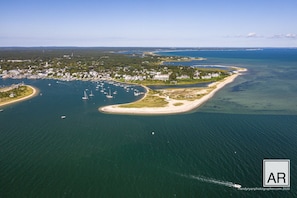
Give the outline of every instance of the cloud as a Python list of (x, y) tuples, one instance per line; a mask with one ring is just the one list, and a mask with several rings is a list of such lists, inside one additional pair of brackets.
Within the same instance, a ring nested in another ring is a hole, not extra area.
[(252, 33), (248, 33), (247, 36), (249, 38), (253, 38), (258, 37), (256, 33), (254, 32), (250, 32)]
[(241, 35), (228, 35), (224, 37), (229, 38), (258, 38), (275, 39), (297, 39), (297, 34), (292, 33), (282, 34), (266, 35), (260, 35), (254, 32), (251, 32), (245, 35), (239, 34)]
[(263, 37), (261, 36), (260, 36), (254, 32), (251, 32), (245, 35), (240, 34), (236, 35), (228, 35), (224, 37), (231, 38), (235, 38), (233, 37), (238, 38), (254, 38)]
[(294, 34), (288, 33), (290, 34), (286, 34), (285, 37), (288, 38), (297, 38), (297, 35), (295, 34)]
[(295, 34), (289, 33), (287, 34), (276, 34), (272, 36), (267, 37), (269, 38), (280, 39), (288, 38), (286, 39), (297, 39), (297, 35)]

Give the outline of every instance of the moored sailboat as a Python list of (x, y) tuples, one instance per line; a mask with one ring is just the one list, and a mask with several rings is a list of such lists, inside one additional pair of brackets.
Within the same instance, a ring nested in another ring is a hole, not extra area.
[(84, 96), (82, 98), (83, 100), (87, 100), (88, 98), (86, 91), (84, 91)]
[(95, 95), (93, 93), (91, 89), (91, 93), (88, 95), (91, 97)]
[(106, 95), (107, 98), (113, 98), (113, 95), (111, 95), (111, 90), (109, 88), (109, 94)]

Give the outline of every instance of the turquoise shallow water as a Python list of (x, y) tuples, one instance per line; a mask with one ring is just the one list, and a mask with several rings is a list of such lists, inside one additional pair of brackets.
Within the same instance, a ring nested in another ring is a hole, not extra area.
[(297, 49), (266, 49), (254, 51), (240, 50), (209, 50), (162, 53), (160, 54), (175, 55), (186, 55), (194, 57), (204, 57), (208, 59), (205, 61), (195, 61), (184, 64), (193, 65), (220, 65), (246, 67), (249, 71), (244, 75), (236, 79), (234, 83), (228, 85), (216, 95), (216, 97), (209, 102), (202, 108), (198, 111), (233, 113), (264, 114), (290, 114), (297, 115), (297, 105), (296, 101), (297, 95)]
[[(118, 90), (118, 94), (113, 100), (108, 100), (99, 92), (95, 92), (95, 84), (90, 82), (58, 82), (51, 80), (26, 80), (25, 82), (39, 88), (42, 95), (21, 103), (3, 107), (4, 111), (0, 113), (0, 197), (293, 197), (297, 196), (296, 183), (297, 120), (296, 93), (297, 67), (294, 53), (288, 58), (282, 58), (285, 54), (283, 50), (267, 49), (272, 51), (256, 51), (246, 55), (244, 51), (222, 52), (213, 51), (195, 52), (197, 56), (201, 56), (209, 58), (203, 64), (239, 65), (249, 69), (246, 75), (240, 77), (220, 91), (209, 101), (200, 108), (188, 114), (164, 116), (140, 116), (112, 115), (99, 113), (97, 108), (104, 105), (132, 101), (138, 99), (131, 93), (109, 84), (110, 88)], [(282, 158), (291, 160), (291, 189), (287, 191), (240, 191), (229, 186), (229, 182), (236, 183), (249, 188), (262, 186), (262, 160), (266, 158)], [(93, 91), (95, 96), (87, 101), (80, 100), (85, 88)], [(1, 80), (1, 84), (8, 84), (22, 80)], [(67, 115), (66, 119), (61, 119), (60, 115)]]

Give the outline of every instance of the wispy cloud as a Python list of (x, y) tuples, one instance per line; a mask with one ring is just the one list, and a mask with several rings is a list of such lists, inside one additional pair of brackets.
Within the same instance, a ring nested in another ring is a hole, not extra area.
[(292, 33), (282, 34), (266, 35), (260, 35), (254, 32), (251, 32), (245, 35), (235, 35), (233, 36), (229, 35), (225, 37), (230, 38), (260, 38), (277, 39), (297, 39), (297, 34)]
[(229, 35), (225, 37), (232, 38), (232, 37), (239, 38), (260, 38), (264, 36), (258, 35), (258, 34), (254, 32), (251, 32), (245, 35), (240, 34), (238, 35), (232, 35), (234, 36), (230, 35)]
[(268, 37), (270, 38), (274, 38), (279, 39), (284, 38), (293, 39), (297, 39), (297, 34), (287, 33), (289, 34), (276, 34), (272, 36)]
[(297, 35), (295, 34), (288, 33), (290, 34), (286, 34), (286, 38), (297, 38)]
[(256, 33), (254, 32), (250, 32), (252, 33), (248, 33), (246, 37), (251, 38), (253, 38), (258, 37)]

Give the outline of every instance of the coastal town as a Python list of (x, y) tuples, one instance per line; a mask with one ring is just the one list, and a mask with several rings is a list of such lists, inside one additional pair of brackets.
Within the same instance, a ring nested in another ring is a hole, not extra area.
[[(34, 69), (34, 66), (27, 69), (18, 69), (4, 70), (0, 69), (1, 73), (0, 76), (3, 78), (21, 79), (25, 78), (30, 79), (57, 79), (66, 81), (77, 80), (110, 80), (114, 79), (127, 82), (137, 81), (152, 80), (165, 81), (165, 82), (170, 80), (171, 73), (166, 66), (160, 70), (152, 69), (150, 70), (143, 68), (140, 70), (133, 69), (133, 74), (125, 74), (125, 72), (130, 72), (131, 68), (128, 66), (121, 67), (117, 67), (115, 71), (108, 71), (100, 72), (93, 70), (86, 72), (76, 72), (70, 73), (66, 68), (56, 69), (46, 65), (43, 69)], [(183, 74), (178, 76), (174, 79), (181, 80), (190, 79), (210, 79), (219, 77), (223, 73), (219, 72), (209, 72), (204, 74), (197, 69), (194, 73), (192, 78), (190, 75)]]
[(113, 80), (130, 83), (128, 82), (143, 84), (183, 84), (196, 83), (208, 81), (214, 81), (232, 74), (228, 71), (221, 69), (213, 69), (183, 66), (182, 65), (174, 66), (167, 63), (174, 62), (184, 62), (198, 60), (205, 60), (202, 58), (173, 57), (164, 57), (149, 53), (135, 54), (130, 55), (115, 53), (101, 53), (96, 57), (84, 57), (78, 54), (70, 53), (72, 54), (59, 54), (58, 56), (49, 58), (47, 57), (41, 57), (33, 59), (11, 59), (11, 57), (0, 57), (0, 77), (4, 78), (21, 79), (57, 79), (65, 81), (80, 80), (90, 80), (94, 81), (105, 80)]

